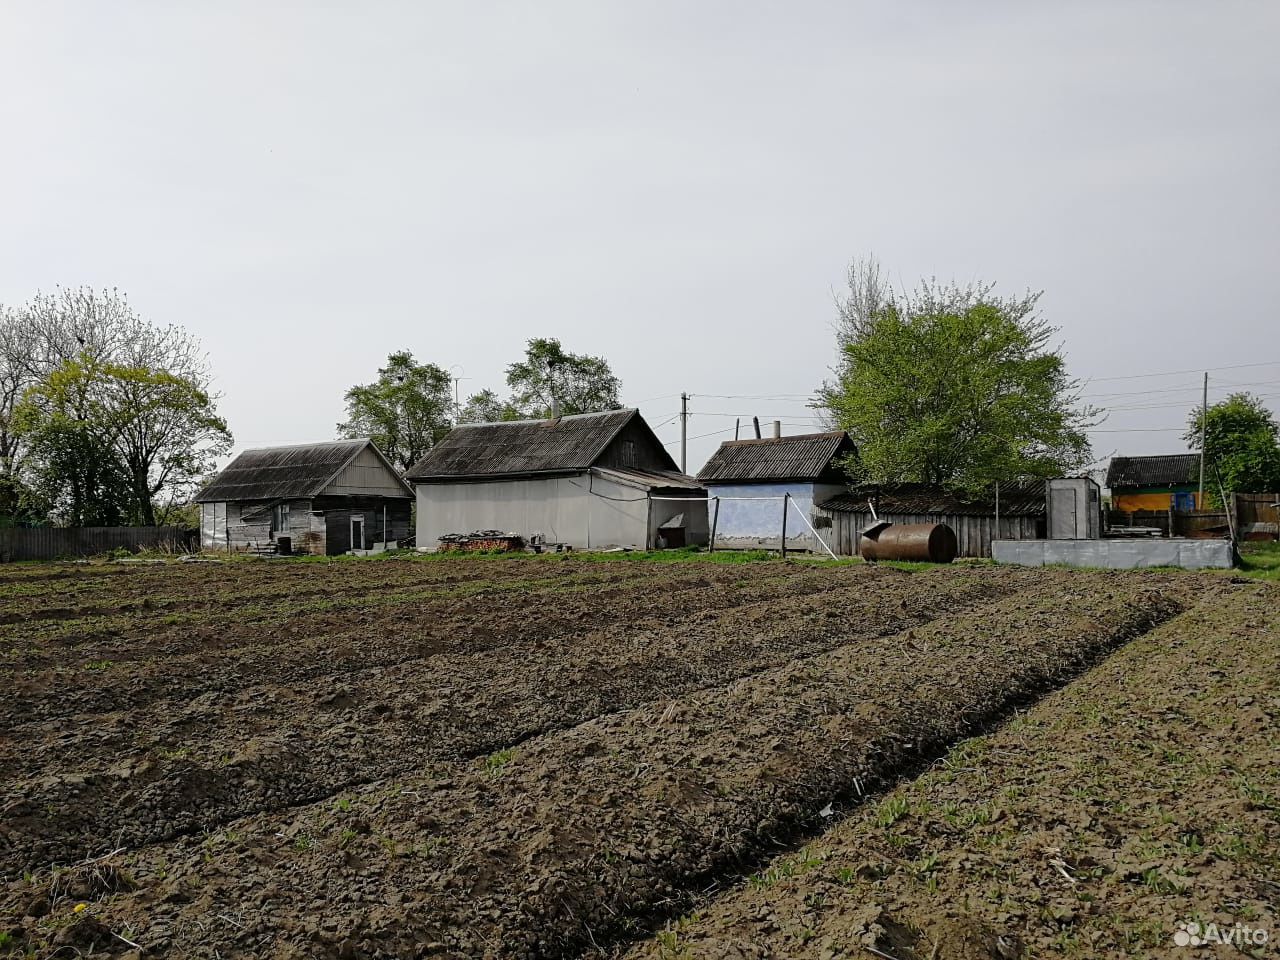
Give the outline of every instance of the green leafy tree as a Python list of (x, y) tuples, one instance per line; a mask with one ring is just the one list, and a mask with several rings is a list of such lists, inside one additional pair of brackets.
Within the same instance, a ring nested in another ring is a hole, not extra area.
[(214, 397), (191, 379), (167, 371), (100, 361), (87, 356), (64, 362), (26, 393), (17, 410), (17, 424), (36, 452), (42, 484), (73, 525), (96, 523), (106, 525), (123, 522), (154, 525), (187, 499), (218, 457), (230, 451), (232, 440), (227, 424), (216, 412)]
[(459, 416), (459, 423), (488, 423), (521, 419), (523, 414), (508, 401), (502, 401), (492, 389), (485, 389), (469, 397), (463, 406)]
[(1208, 408), (1207, 415), (1199, 408), (1190, 411), (1185, 439), (1193, 450), (1199, 451), (1202, 421), (1205, 427), (1206, 488), (1213, 502), (1221, 502), (1216, 488), (1218, 476), (1227, 492), (1280, 492), (1280, 425), (1259, 399), (1246, 392), (1234, 394)]
[(850, 268), (848, 295), (839, 301), (837, 377), (819, 389), (817, 406), (852, 437), (860, 450), (856, 462), (849, 465), (854, 478), (882, 482), (911, 481), (958, 489), (980, 490), (995, 481), (1023, 477), (1047, 477), (1077, 470), (1089, 461), (1089, 444), (1084, 431), (1096, 411), (1079, 407), (1077, 384), (1067, 375), (1063, 356), (1049, 343), (1056, 330), (1036, 315), (1038, 293), (1010, 299), (995, 296), (992, 284), (961, 286), (928, 280), (909, 293), (895, 293), (885, 284), (874, 261), (863, 261)]
[(595, 412), (619, 408), (620, 381), (603, 358), (570, 353), (564, 350), (559, 340), (551, 338), (535, 338), (527, 342), (525, 357), (507, 367), (506, 381), (512, 392), (509, 411), (525, 418), (544, 418), (550, 415), (553, 398), (558, 399), (561, 415)]
[(338, 425), (339, 436), (351, 438), (369, 437), (397, 468), (404, 471), (418, 461), (453, 427), (454, 404), (451, 374), (437, 365), (417, 363), (409, 351), (391, 353), (374, 383), (352, 387), (345, 395), (348, 417), (347, 421)]
[[(94, 365), (95, 377), (107, 367), (164, 373), (180, 379), (212, 405), (209, 370), (198, 341), (179, 326), (157, 326), (141, 319), (118, 289), (58, 288), (51, 293), (39, 293), (20, 308), (0, 309), (0, 522), (29, 522), (71, 519), (74, 523), (95, 512), (103, 517), (141, 518), (168, 509), (154, 494), (148, 508), (144, 498), (134, 497), (135, 505), (118, 507), (109, 498), (121, 465), (102, 460), (99, 481), (92, 481), (95, 465), (84, 462), (108, 431), (105, 424), (91, 423), (69, 406), (60, 411), (49, 405), (50, 417), (19, 430), (16, 414), (30, 391), (42, 387), (64, 364)], [(92, 495), (108, 497), (100, 506), (74, 506), (74, 488), (100, 489)], [(165, 467), (176, 455), (156, 453), (156, 473), (173, 479), (183, 472)], [(180, 495), (184, 482), (166, 480), (159, 488), (164, 497)], [(149, 460), (146, 447), (154, 439), (140, 436), (140, 448), (133, 459)], [(153, 397), (162, 387), (154, 382), (146, 391)], [(85, 415), (103, 413), (103, 408), (95, 407)], [(191, 444), (199, 446), (198, 435), (193, 435)], [(147, 416), (159, 416), (153, 406)]]
[(29, 472), (35, 490), (48, 507), (48, 519), (74, 526), (114, 526), (124, 524), (129, 511), (128, 493), (122, 465), (94, 421), (96, 405), (91, 384), (79, 374), (82, 367), (75, 372), (56, 369), (46, 381), (31, 387), (14, 409), (13, 421), (16, 434), (21, 437), (31, 458)]

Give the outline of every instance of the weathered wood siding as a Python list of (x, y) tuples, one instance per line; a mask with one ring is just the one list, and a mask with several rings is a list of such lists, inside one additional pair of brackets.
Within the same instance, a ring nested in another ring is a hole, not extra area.
[(668, 470), (672, 468), (670, 457), (660, 445), (642, 420), (637, 417), (624, 428), (592, 466), (628, 469)]
[[(354, 550), (372, 550), (374, 543), (383, 541), (384, 508), (387, 542), (405, 539), (412, 534), (411, 523), (412, 502), (399, 500), (358, 500), (339, 504), (316, 501), (317, 514), (322, 516), (326, 551), (330, 556)], [(355, 516), (363, 519), (364, 537), (361, 543), (352, 543), (352, 520)]]
[[(956, 533), (960, 557), (990, 558), (992, 539), (1036, 539), (1044, 536), (1044, 518), (1029, 516), (1001, 516), (999, 520), (999, 535), (995, 537), (996, 523), (994, 515), (976, 516), (934, 515), (881, 513), (880, 520), (901, 524), (924, 524), (945, 523)], [(833, 551), (840, 555), (856, 557), (862, 533), (875, 522), (869, 513), (819, 510), (818, 513), (831, 518), (830, 541)]]
[(0, 561), (52, 560), (100, 555), (122, 548), (132, 551), (147, 549), (182, 551), (194, 549), (197, 541), (193, 534), (176, 526), (156, 526), (152, 527), (8, 528), (0, 529)]
[(366, 446), (322, 492), (321, 496), (368, 496), (401, 497), (409, 501), (409, 494), (372, 448)]
[(1280, 493), (1240, 493), (1232, 495), (1236, 516), (1237, 535), (1240, 539), (1250, 540), (1280, 539), (1280, 511), (1275, 506), (1280, 500)]

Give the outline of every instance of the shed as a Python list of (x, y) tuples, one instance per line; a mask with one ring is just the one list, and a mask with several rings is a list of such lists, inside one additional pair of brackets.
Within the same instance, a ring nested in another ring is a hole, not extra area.
[(1195, 453), (1169, 455), (1114, 457), (1109, 463), (1106, 485), (1111, 491), (1112, 509), (1130, 513), (1142, 511), (1167, 511), (1171, 509), (1180, 512), (1202, 509), (1198, 497), (1200, 455)]
[(857, 554), (862, 533), (875, 522), (870, 504), (874, 504), (878, 519), (899, 524), (946, 523), (956, 533), (960, 557), (990, 557), (992, 539), (1017, 540), (1043, 538), (1046, 527), (1046, 485), (1044, 480), (1016, 483), (1001, 483), (999, 490), (998, 537), (994, 490), (987, 496), (975, 497), (918, 484), (864, 485), (824, 500), (818, 506), (818, 513), (827, 517), (831, 527), (831, 547), (837, 554), (852, 556)]
[(856, 447), (845, 431), (723, 442), (696, 477), (706, 486), (709, 497), (719, 498), (716, 520), (716, 548), (779, 548), (782, 540), (784, 496), (795, 502), (787, 518), (786, 549), (822, 551), (812, 532), (796, 513), (797, 509), (819, 530), (826, 518), (815, 512), (815, 504), (843, 492), (847, 485), (842, 460), (856, 453)]
[(201, 542), (205, 549), (332, 555), (373, 548), (375, 542), (396, 541), (410, 536), (412, 490), (370, 439), (355, 439), (255, 449), (242, 452), (195, 497), (201, 508)]
[(612, 547), (651, 549), (677, 544), (699, 545), (707, 542), (706, 494), (702, 486), (683, 473), (635, 408), (547, 419), (458, 425), (407, 473), (417, 497), (417, 542), (419, 549), (434, 549), (442, 536), (482, 530), (498, 530), (578, 549), (606, 549)]

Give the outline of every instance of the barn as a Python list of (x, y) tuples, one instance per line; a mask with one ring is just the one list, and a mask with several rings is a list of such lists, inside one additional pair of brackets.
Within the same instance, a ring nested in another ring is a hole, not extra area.
[(330, 555), (374, 548), (375, 543), (406, 539), (411, 533), (412, 491), (370, 439), (351, 440), (255, 449), (242, 452), (195, 498), (201, 507), (201, 538), (203, 549), (268, 553)]
[(998, 505), (994, 488), (989, 495), (974, 497), (917, 484), (875, 485), (856, 487), (818, 503), (817, 512), (830, 527), (830, 544), (837, 554), (852, 556), (857, 554), (862, 533), (878, 520), (902, 524), (946, 523), (956, 533), (960, 557), (991, 557), (991, 540), (1043, 539), (1046, 533), (1046, 483), (1042, 480), (1000, 484)]
[(857, 451), (853, 442), (844, 431), (723, 442), (696, 477), (706, 486), (709, 496), (718, 500), (713, 506), (716, 527), (715, 540), (716, 549), (778, 548), (782, 541), (784, 508), (787, 512), (786, 549), (823, 551), (797, 510), (814, 523), (814, 505), (846, 490), (846, 478), (842, 462)]
[(490, 530), (501, 531), (552, 547), (583, 549), (633, 548), (643, 549), (707, 543), (706, 490), (682, 472), (636, 409), (622, 409), (546, 419), (458, 425), (407, 473), (417, 497), (417, 548), (435, 550), (444, 536)]

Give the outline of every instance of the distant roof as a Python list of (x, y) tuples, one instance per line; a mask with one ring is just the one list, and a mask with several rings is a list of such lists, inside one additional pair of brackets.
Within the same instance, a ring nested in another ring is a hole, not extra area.
[[(994, 493), (983, 495), (970, 495), (917, 484), (865, 485), (828, 499), (817, 505), (822, 509), (844, 512), (869, 513), (868, 499), (874, 501), (877, 513), (884, 515), (896, 514), (962, 516), (987, 516), (995, 513)], [(1046, 512), (1045, 480), (1000, 484), (1000, 516), (1043, 516)]]
[(840, 471), (832, 463), (839, 457), (856, 452), (856, 447), (845, 431), (834, 431), (825, 433), (723, 442), (697, 475), (697, 480), (704, 482), (743, 482), (796, 480), (801, 481), (814, 481), (827, 478), (838, 479)]
[[(412, 480), (480, 479), (514, 475), (569, 473), (586, 470), (593, 466), (623, 429), (635, 419), (649, 430), (636, 409), (620, 409), (595, 413), (565, 416), (558, 418), (458, 425), (419, 462), (410, 468), (406, 476)], [(674, 471), (675, 464), (665, 452), (661, 454)], [(654, 438), (655, 448), (662, 448)]]
[(1110, 488), (1125, 487), (1176, 486), (1198, 483), (1200, 458), (1199, 453), (1166, 455), (1122, 457), (1113, 457), (1108, 468), (1106, 485)]
[(404, 488), (405, 498), (412, 496), (410, 490), (370, 439), (354, 439), (319, 443), (261, 448), (242, 452), (195, 498), (197, 502), (272, 500), (318, 496), (341, 471), (367, 447), (372, 447)]

